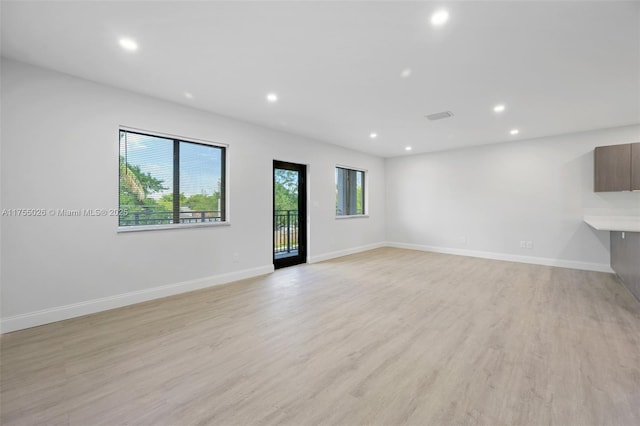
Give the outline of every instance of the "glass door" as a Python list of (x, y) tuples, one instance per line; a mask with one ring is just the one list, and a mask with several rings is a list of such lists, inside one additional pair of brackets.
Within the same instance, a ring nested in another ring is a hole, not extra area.
[(273, 254), (275, 269), (307, 262), (306, 261), (306, 166), (304, 165), (274, 160), (273, 183)]

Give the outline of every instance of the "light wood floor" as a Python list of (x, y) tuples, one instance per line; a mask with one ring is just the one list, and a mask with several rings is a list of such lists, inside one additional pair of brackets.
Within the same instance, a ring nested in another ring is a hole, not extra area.
[(607, 274), (386, 248), (321, 263), (284, 269), (263, 277), (4, 335), (1, 341), (1, 424), (146, 425), (231, 424), (335, 424), (600, 425), (640, 425), (640, 305), (623, 286)]

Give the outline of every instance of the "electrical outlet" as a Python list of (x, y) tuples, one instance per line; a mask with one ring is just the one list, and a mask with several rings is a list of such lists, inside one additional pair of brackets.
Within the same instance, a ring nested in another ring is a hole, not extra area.
[(520, 248), (526, 248), (526, 246), (527, 242), (525, 240), (521, 240), (519, 244)]
[(232, 256), (233, 262), (235, 263), (239, 262), (239, 253), (235, 252), (234, 252)]
[(529, 249), (533, 249), (533, 241), (527, 241), (526, 244), (526, 248)]

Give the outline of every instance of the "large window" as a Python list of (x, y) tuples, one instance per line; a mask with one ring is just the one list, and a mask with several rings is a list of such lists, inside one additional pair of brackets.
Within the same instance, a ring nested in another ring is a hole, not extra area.
[(341, 167), (336, 167), (336, 216), (344, 216), (365, 215), (365, 171), (352, 169)]
[(131, 130), (120, 130), (119, 169), (119, 225), (123, 230), (127, 227), (172, 227), (180, 225), (208, 224), (225, 221), (225, 147), (201, 142), (189, 141), (167, 136), (146, 134)]

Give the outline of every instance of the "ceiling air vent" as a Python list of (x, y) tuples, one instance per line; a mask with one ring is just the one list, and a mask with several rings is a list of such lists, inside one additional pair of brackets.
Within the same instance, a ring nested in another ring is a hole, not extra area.
[(426, 116), (430, 121), (438, 120), (451, 117), (453, 116), (453, 113), (449, 111), (444, 111), (446, 112), (442, 112), (431, 114)]

